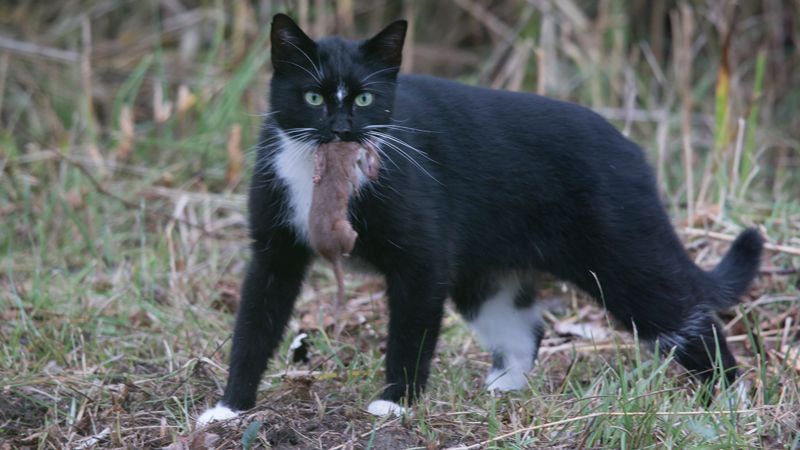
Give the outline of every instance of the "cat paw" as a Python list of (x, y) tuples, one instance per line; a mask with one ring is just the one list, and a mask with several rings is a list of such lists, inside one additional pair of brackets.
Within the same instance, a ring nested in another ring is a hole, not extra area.
[(500, 370), (494, 369), (489, 372), (486, 378), (485, 386), (487, 391), (496, 391), (505, 392), (519, 390), (525, 388), (527, 385), (527, 380), (524, 373), (518, 371), (508, 370)]
[(212, 422), (228, 420), (239, 416), (238, 412), (234, 411), (218, 402), (218, 404), (214, 407), (209, 409), (199, 416), (196, 421), (197, 427), (202, 427)]
[(391, 416), (400, 417), (406, 413), (407, 409), (393, 402), (385, 400), (376, 400), (369, 403), (367, 410), (370, 414), (381, 417)]

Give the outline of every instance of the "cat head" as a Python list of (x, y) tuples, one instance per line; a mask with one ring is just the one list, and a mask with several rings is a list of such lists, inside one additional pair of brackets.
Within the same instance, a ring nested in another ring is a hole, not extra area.
[(278, 14), (273, 17), (271, 32), (271, 58), (274, 70), (271, 84), (270, 99), (273, 121), (290, 136), (322, 143), (336, 140), (365, 142), (367, 126), (388, 124), (392, 114), (397, 77), (402, 59), (402, 49), (407, 27), (406, 21), (401, 20), (394, 22), (372, 38), (360, 42), (333, 37), (315, 41), (310, 38), (286, 15)]

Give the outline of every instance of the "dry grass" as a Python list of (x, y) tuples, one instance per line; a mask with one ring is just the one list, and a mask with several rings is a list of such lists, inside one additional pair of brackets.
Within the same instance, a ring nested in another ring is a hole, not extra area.
[[(0, 448), (139, 448), (186, 444), (193, 447), (354, 448), (454, 447), (519, 448), (643, 447), (796, 448), (800, 445), (800, 317), (798, 272), (800, 265), (800, 114), (800, 57), (796, 2), (741, 2), (735, 11), (728, 2), (620, 1), (382, 1), (296, 1), (293, 13), (314, 36), (336, 31), (356, 37), (374, 31), (391, 18), (412, 15), (414, 25), (406, 67), (489, 86), (539, 92), (592, 106), (643, 146), (657, 169), (666, 202), (696, 262), (711, 268), (743, 225), (758, 225), (769, 242), (760, 275), (742, 307), (725, 315), (729, 339), (744, 370), (748, 401), (742, 404), (734, 391), (723, 392), (708, 410), (699, 406), (693, 384), (676, 366), (641, 349), (629, 334), (613, 332), (595, 340), (553, 331), (573, 322), (608, 331), (608, 318), (577, 292), (556, 282), (544, 288), (551, 326), (528, 390), (498, 398), (481, 391), (481, 380), (490, 360), (452, 311), (448, 311), (429, 390), (412, 417), (377, 421), (360, 409), (381, 390), (386, 313), (381, 279), (351, 276), (352, 297), (344, 313), (332, 318), (325, 303), (335, 290), (327, 268), (315, 268), (302, 295), (288, 337), (308, 330), (312, 358), (306, 363), (290, 363), (286, 342), (263, 382), (258, 407), (235, 424), (216, 424), (195, 435), (192, 418), (219, 397), (224, 381), (232, 318), (247, 252), (244, 194), (269, 74), (266, 23), (284, 2), (233, 2), (197, 5), (187, 2), (69, 1), (3, 3), (0, 13)], [(334, 332), (333, 321), (345, 324), (340, 335)]]

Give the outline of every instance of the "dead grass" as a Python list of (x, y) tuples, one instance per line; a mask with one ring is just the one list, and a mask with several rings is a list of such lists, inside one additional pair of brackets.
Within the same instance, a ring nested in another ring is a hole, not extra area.
[[(748, 401), (742, 404), (733, 390), (721, 393), (710, 409), (701, 408), (692, 382), (678, 367), (641, 349), (630, 335), (613, 331), (605, 314), (572, 289), (554, 281), (543, 290), (550, 327), (528, 390), (500, 398), (483, 392), (481, 382), (490, 360), (453, 312), (448, 311), (429, 389), (411, 417), (379, 421), (360, 409), (381, 391), (386, 314), (381, 279), (350, 276), (351, 299), (343, 313), (332, 318), (325, 301), (336, 291), (329, 271), (321, 265), (312, 272), (286, 337), (309, 332), (310, 361), (292, 363), (285, 342), (262, 384), (258, 406), (238, 422), (194, 430), (194, 417), (218, 399), (224, 383), (232, 320), (247, 253), (244, 196), (254, 139), (266, 105), (264, 91), (269, 74), (264, 27), (273, 11), (239, 1), (212, 6), (168, 1), (145, 5), (118, 0), (70, 2), (14, 2), (0, 6), (0, 346), (0, 448), (232, 448), (251, 442), (253, 448), (688, 448), (797, 448), (800, 443), (800, 305), (800, 170), (798, 94), (798, 37), (790, 23), (796, 4), (740, 5), (735, 36), (725, 40), (733, 15), (726, 2), (697, 2), (679, 9), (672, 1), (530, 2), (497, 1), (488, 9), (478, 2), (342, 2), (320, 15), (316, 1), (298, 18), (317, 36), (337, 29), (351, 36), (373, 31), (389, 18), (414, 12), (416, 23), (410, 63), (415, 71), (440, 74), (479, 84), (541, 92), (593, 106), (649, 151), (678, 230), (698, 264), (712, 268), (742, 226), (757, 224), (769, 242), (759, 278), (740, 308), (724, 316), (729, 340), (743, 368)], [(679, 40), (670, 38), (663, 17), (692, 31)], [(606, 333), (592, 340), (584, 336), (586, 328)]]

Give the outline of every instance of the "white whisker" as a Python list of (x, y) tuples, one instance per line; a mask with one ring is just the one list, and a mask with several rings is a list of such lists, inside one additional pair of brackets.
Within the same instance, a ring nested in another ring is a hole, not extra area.
[(273, 111), (266, 112), (260, 113), (254, 113), (256, 114), (251, 113), (247, 113), (247, 116), (252, 117), (260, 117), (267, 118), (280, 112), (279, 110), (275, 110)]
[[(288, 128), (290, 129), (280, 130), (288, 136), (302, 140), (305, 140), (311, 137), (311, 131), (318, 131), (314, 128)], [(270, 146), (277, 141), (280, 140), (280, 134), (274, 134), (274, 135), (254, 145), (255, 148), (248, 149), (248, 153), (253, 151), (257, 151), (261, 148), (265, 148)]]
[(392, 67), (386, 68), (378, 70), (368, 75), (359, 82), (363, 85), (368, 79), (369, 79), (375, 75), (376, 75), (383, 72), (391, 70), (399, 70), (400, 66), (394, 66)]
[(368, 129), (386, 129), (402, 131), (408, 132), (431, 133), (441, 133), (437, 131), (421, 129), (416, 128), (397, 125), (385, 124), (379, 125), (367, 125), (363, 128)]
[(380, 136), (377, 136), (370, 131), (366, 133), (376, 139), (384, 145), (394, 150), (418, 169), (430, 178), (437, 183), (441, 185), (442, 183), (437, 179), (429, 172), (417, 161), (411, 156), (404, 151), (396, 145), (384, 139)]
[(428, 156), (426, 152), (420, 150), (401, 139), (389, 134), (375, 131), (371, 132), (378, 136), (391, 141), (399, 145), (402, 145), (409, 149), (414, 151), (428, 160), (435, 163), (437, 162)]
[(391, 85), (393, 86), (397, 84), (396, 82), (386, 81), (370, 81), (372, 82), (363, 83), (360, 85), (362, 89), (363, 88), (367, 86), (379, 84), (386, 84)]
[(316, 65), (305, 51), (301, 49), (289, 40), (284, 41), (288, 43), (291, 45), (296, 49), (302, 53), (311, 64), (313, 69), (315, 70), (315, 72), (319, 78), (318, 81), (324, 78), (322, 73), (317, 65)]
[(370, 142), (372, 145), (381, 156), (383, 160), (384, 159), (388, 160), (395, 168), (399, 169), (399, 166), (397, 164), (383, 148), (381, 148), (380, 144), (383, 144), (383, 140), (375, 136), (370, 136), (370, 140), (375, 142)]
[(310, 76), (317, 82), (317, 84), (321, 86), (322, 84), (321, 80), (307, 69), (300, 65), (290, 61), (282, 60), (274, 60), (277, 62), (287, 63), (292, 65), (304, 71)]

